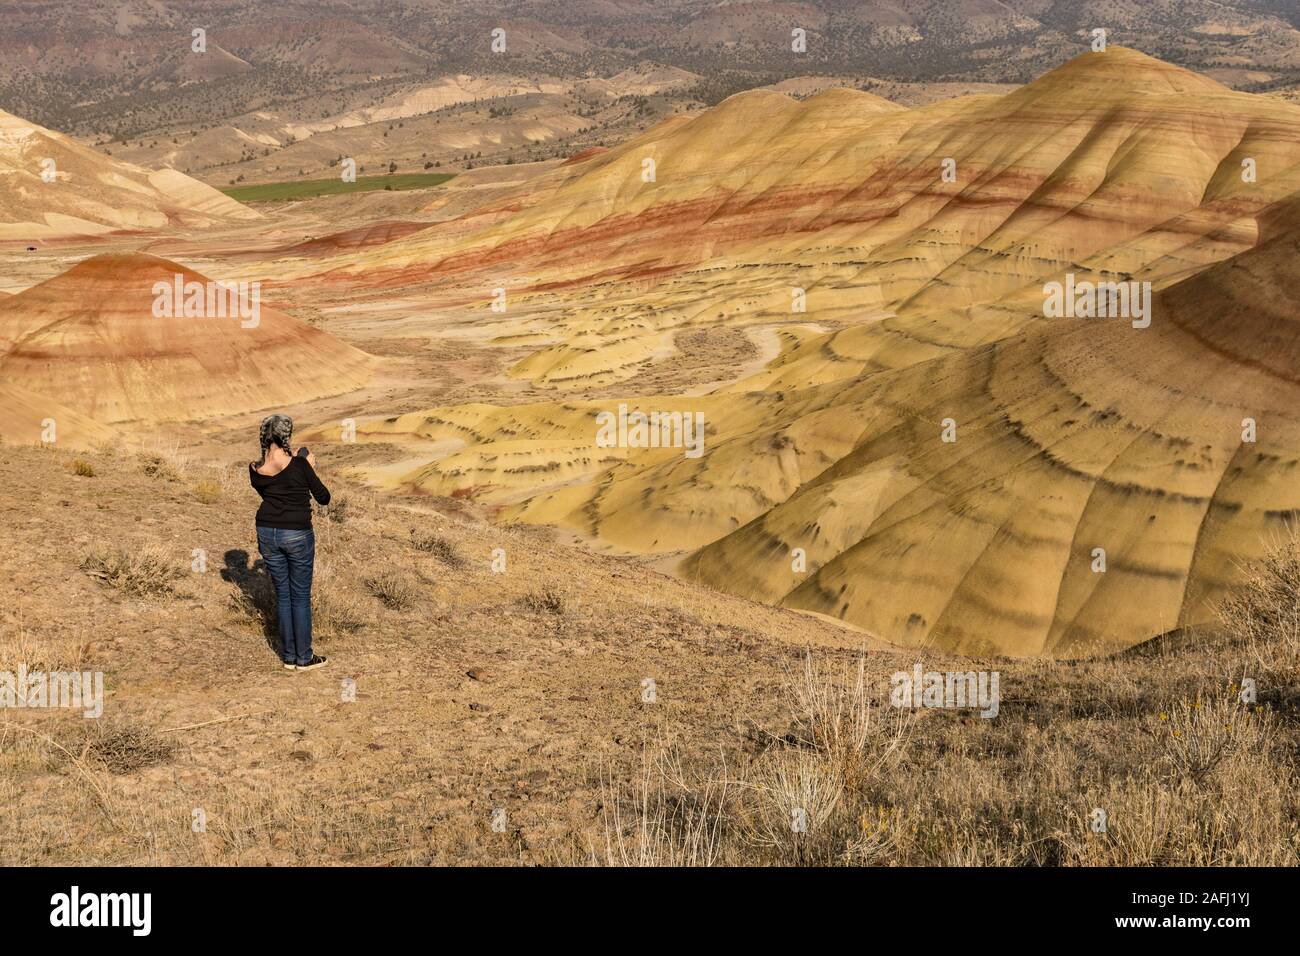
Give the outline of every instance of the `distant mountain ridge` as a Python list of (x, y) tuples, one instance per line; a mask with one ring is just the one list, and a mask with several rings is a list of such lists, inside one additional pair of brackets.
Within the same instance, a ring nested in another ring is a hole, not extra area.
[(69, 137), (0, 111), (0, 240), (25, 240), (74, 235), (92, 235), (120, 230), (160, 230), (172, 225), (192, 227), (261, 219), (261, 215), (206, 185), (172, 169), (152, 171), (118, 160)]

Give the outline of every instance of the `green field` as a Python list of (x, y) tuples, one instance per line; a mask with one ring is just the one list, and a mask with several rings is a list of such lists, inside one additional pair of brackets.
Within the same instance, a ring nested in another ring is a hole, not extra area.
[(345, 182), (340, 179), (323, 179), (247, 185), (220, 188), (222, 192), (240, 202), (258, 202), (291, 200), (346, 193), (391, 189), (397, 191), (425, 188), (436, 186), (452, 178), (455, 174), (435, 173), (414, 173), (358, 177), (356, 182)]

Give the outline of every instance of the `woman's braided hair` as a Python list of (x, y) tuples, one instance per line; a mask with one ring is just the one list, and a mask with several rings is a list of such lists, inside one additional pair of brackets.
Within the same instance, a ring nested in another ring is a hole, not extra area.
[(271, 444), (277, 445), (292, 457), (293, 453), (290, 444), (293, 428), (293, 422), (291, 418), (285, 415), (277, 413), (268, 416), (262, 420), (259, 433), (262, 458), (265, 462)]

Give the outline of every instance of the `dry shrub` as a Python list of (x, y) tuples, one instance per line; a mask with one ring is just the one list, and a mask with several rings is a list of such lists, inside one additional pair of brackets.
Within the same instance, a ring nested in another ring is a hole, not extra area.
[(1269, 748), (1276, 722), (1268, 711), (1252, 707), (1231, 696), (1211, 696), (1198, 693), (1194, 699), (1179, 700), (1147, 721), (1149, 730), (1159, 743), (1165, 761), (1178, 777), (1200, 786), (1226, 762), (1230, 763), (1242, 755), (1263, 753)]
[(92, 464), (79, 458), (72, 461), (71, 468), (74, 474), (81, 477), (95, 477), (96, 473)]
[(81, 560), (80, 566), (87, 574), (116, 589), (138, 596), (161, 596), (174, 592), (174, 583), (183, 577), (183, 571), (173, 563), (169, 554), (158, 545), (145, 544), (132, 547), (97, 546)]
[(212, 504), (219, 500), (222, 491), (222, 487), (217, 481), (205, 480), (197, 483), (193, 486), (193, 492), (199, 501), (206, 504)]
[(900, 711), (880, 711), (867, 693), (865, 658), (859, 658), (855, 668), (848, 672), (833, 676), (822, 673), (810, 653), (805, 653), (801, 670), (790, 677), (788, 691), (793, 707), (797, 738), (820, 753), (834, 765), (846, 788), (863, 791), (885, 767), (899, 757), (909, 728)]
[(823, 753), (796, 748), (772, 750), (759, 758), (753, 777), (747, 784), (749, 797), (742, 823), (748, 837), (756, 846), (773, 851), (779, 861), (799, 865), (824, 865), (839, 862), (842, 834), (838, 825), (843, 816), (839, 812), (845, 793), (843, 778)]
[(615, 866), (710, 866), (721, 862), (728, 805), (732, 788), (724, 768), (720, 776), (692, 779), (683, 769), (681, 754), (674, 748), (645, 748), (640, 775), (628, 790), (607, 776), (602, 779), (602, 813), (605, 835), (605, 863)]
[(1260, 560), (1245, 569), (1244, 583), (1218, 607), (1220, 619), (1229, 633), (1248, 648), (1256, 663), (1266, 670), (1293, 675), (1300, 669), (1300, 529), (1292, 525), (1281, 538), (1273, 542)]
[(331, 563), (318, 560), (313, 581), (313, 633), (325, 637), (339, 637), (359, 631), (367, 622), (357, 609), (357, 599), (346, 590)]
[(401, 572), (389, 569), (380, 572), (367, 578), (364, 583), (368, 591), (377, 598), (387, 607), (394, 610), (406, 610), (413, 606), (418, 595), (418, 589), (409, 576)]
[(353, 521), (360, 515), (361, 510), (358, 500), (351, 495), (337, 494), (331, 497), (330, 504), (322, 509), (326, 518), (334, 524), (341, 524)]
[(522, 600), (523, 607), (534, 613), (547, 613), (562, 617), (567, 611), (567, 603), (563, 594), (548, 586), (524, 596)]
[(457, 568), (463, 566), (465, 560), (457, 551), (452, 543), (437, 534), (416, 529), (411, 529), (411, 544), (417, 550), (431, 554), (450, 567)]
[(183, 477), (182, 472), (177, 466), (174, 460), (168, 458), (161, 454), (150, 454), (143, 456), (141, 466), (144, 474), (150, 477), (172, 482), (180, 482)]
[(867, 692), (865, 658), (859, 658), (853, 670), (833, 675), (822, 672), (808, 652), (799, 671), (788, 681), (795, 730), (757, 758), (742, 792), (743, 816), (741, 827), (748, 839), (783, 865), (867, 864), (881, 858), (895, 841), (895, 817), (873, 797), (885, 771), (902, 757), (912, 725), (899, 711), (881, 711)]
[(121, 775), (168, 762), (173, 758), (178, 748), (175, 741), (155, 732), (150, 728), (128, 723), (97, 720), (86, 722), (92, 725), (87, 730), (82, 749), (83, 758), (94, 762), (112, 774)]

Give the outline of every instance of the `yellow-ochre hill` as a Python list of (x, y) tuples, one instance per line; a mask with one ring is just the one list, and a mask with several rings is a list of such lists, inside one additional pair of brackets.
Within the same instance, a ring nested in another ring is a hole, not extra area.
[[(724, 590), (837, 617), (894, 642), (977, 653), (1069, 656), (1108, 652), (1213, 616), (1214, 601), (1300, 505), (1295, 260), (1300, 196), (1300, 108), (1240, 92), (1126, 48), (1084, 54), (1011, 94), (970, 96), (909, 111), (856, 91), (835, 90), (800, 101), (766, 91), (741, 94), (702, 114), (674, 119), (611, 151), (555, 171), (477, 232), (434, 227), (344, 261), (302, 263), (303, 274), (376, 287), (436, 281), (449, 302), (481, 311), (502, 344), (534, 346), (511, 372), (557, 393), (554, 403), (445, 407), (361, 424), (361, 440), (407, 440), (434, 449), (427, 464), (381, 482), (495, 503), (504, 519), (564, 525), (626, 552), (683, 556), (679, 573)], [(764, 368), (702, 396), (620, 395), (635, 408), (704, 412), (708, 442), (697, 460), (676, 449), (597, 448), (594, 417), (619, 401), (565, 398), (575, 390), (612, 385), (674, 359), (678, 333), (718, 328), (780, 332), (780, 351)], [(1045, 318), (1043, 285), (1070, 275), (1081, 281), (1150, 282), (1154, 291), (1149, 328), (1118, 319)], [(510, 316), (491, 316), (485, 288), (510, 286)], [(791, 314), (792, 288), (804, 291), (807, 312)], [(956, 442), (940, 440), (944, 419), (956, 422)], [(806, 571), (792, 570), (794, 548), (806, 552)], [(642, 179), (644, 159), (655, 160), (654, 182)]]

